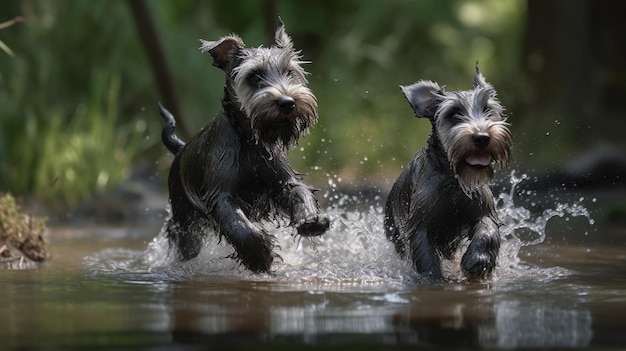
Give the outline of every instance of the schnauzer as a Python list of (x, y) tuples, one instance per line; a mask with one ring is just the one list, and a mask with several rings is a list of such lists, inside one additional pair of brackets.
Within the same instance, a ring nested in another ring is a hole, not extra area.
[(462, 271), (471, 280), (486, 278), (490, 276), (496, 264), (500, 245), (499, 220), (496, 213), (493, 195), (489, 187), (495, 169), (505, 167), (510, 159), (512, 142), (503, 107), (497, 99), (495, 90), (483, 77), (477, 63), (472, 90), (447, 92), (434, 81), (421, 81), (401, 89), (417, 117), (429, 118), (433, 128), (425, 148), (419, 151), (397, 179), (390, 192), (385, 207), (385, 232), (401, 256), (409, 255), (416, 270), (422, 276), (438, 280), (442, 279), (441, 258), (451, 259), (461, 243), (466, 239), (470, 240), (469, 245), (461, 260)]
[(315, 236), (323, 234), (329, 228), (329, 219), (320, 213), (313, 189), (302, 182), (302, 175), (293, 170), (288, 161), (287, 152), (295, 146), (298, 140), (318, 119), (316, 98), (307, 85), (306, 73), (302, 66), (300, 52), (295, 50), (280, 18), (273, 47), (245, 48), (242, 40), (237, 35), (230, 35), (215, 41), (201, 41), (200, 51), (211, 54), (213, 65), (225, 71), (226, 79), (222, 107), (217, 117), (185, 144), (174, 134), (175, 118), (159, 104), (160, 112), (165, 122), (162, 134), (162, 142), (175, 156), (171, 167), (168, 181), (172, 216), (166, 222), (167, 236), (171, 244), (175, 245), (182, 261), (196, 257), (201, 250), (206, 234), (212, 230), (234, 247), (235, 252), (232, 256), (253, 272), (268, 272), (275, 256), (273, 252), (274, 238), (262, 228), (261, 221), (287, 218), (301, 236)]

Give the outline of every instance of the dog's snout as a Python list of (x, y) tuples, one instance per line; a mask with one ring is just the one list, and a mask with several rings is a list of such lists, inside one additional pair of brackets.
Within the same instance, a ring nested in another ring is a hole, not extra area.
[(295, 100), (292, 98), (288, 96), (283, 96), (277, 100), (277, 104), (282, 113), (290, 113), (295, 107)]
[(489, 144), (490, 138), (489, 134), (485, 132), (475, 132), (477, 133), (473, 134), (472, 138), (474, 145), (478, 147), (479, 148), (484, 148)]

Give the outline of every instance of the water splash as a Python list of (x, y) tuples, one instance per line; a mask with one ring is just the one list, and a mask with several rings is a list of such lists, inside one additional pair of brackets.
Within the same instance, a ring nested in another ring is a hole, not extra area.
[[(541, 215), (534, 217), (528, 208), (515, 206), (514, 195), (518, 185), (528, 178), (526, 174), (523, 174), (518, 178), (513, 170), (510, 175), (510, 180), (511, 188), (509, 193), (501, 193), (497, 198), (497, 208), (499, 217), (503, 224), (503, 236), (514, 238), (519, 242), (521, 246), (535, 245), (541, 243), (545, 240), (545, 229), (549, 220), (555, 217), (576, 216), (583, 216), (589, 219), (589, 224), (593, 226), (594, 222), (588, 211), (580, 202), (583, 198), (572, 204), (556, 203), (555, 208), (545, 209)], [(528, 192), (527, 196), (537, 196), (536, 193)], [(531, 233), (522, 235), (523, 230)]]
[[(257, 281), (285, 282), (290, 287), (339, 286), (343, 289), (354, 287), (405, 285), (415, 283), (419, 278), (407, 260), (400, 259), (393, 246), (385, 237), (383, 227), (384, 213), (383, 209), (384, 199), (379, 196), (369, 199), (340, 194), (333, 179), (329, 178), (330, 190), (323, 196), (332, 203), (326, 210), (332, 224), (328, 232), (322, 236), (313, 238), (304, 238), (295, 235), (295, 230), (289, 227), (277, 229), (274, 224), (268, 223), (266, 229), (276, 235), (278, 258), (274, 261), (271, 274), (252, 274), (229, 257), (234, 249), (224, 241), (219, 241), (216, 235), (209, 235), (205, 247), (197, 258), (184, 262), (179, 262), (173, 258), (163, 228), (143, 252), (127, 250), (106, 250), (86, 259), (88, 269), (95, 273), (125, 273), (154, 275), (162, 279), (175, 280), (206, 276), (218, 276)], [(522, 206), (516, 206), (514, 200), (517, 185), (527, 179), (526, 175), (517, 176), (512, 171), (509, 178), (511, 190), (497, 195), (497, 210), (502, 223), (502, 243), (498, 267), (494, 279), (504, 279), (528, 276), (559, 277), (570, 273), (561, 267), (539, 268), (524, 262), (519, 258), (519, 252), (522, 247), (540, 244), (546, 239), (546, 227), (550, 219), (557, 217), (585, 216), (592, 226), (593, 221), (581, 201), (571, 204), (559, 203), (537, 215)], [(457, 261), (444, 261), (444, 271), (451, 281), (463, 281), (458, 263), (464, 248), (460, 249)], [(532, 192), (523, 196), (539, 196)]]
[[(582, 203), (584, 197), (571, 204), (556, 202), (553, 208), (544, 209), (541, 214), (535, 214), (529, 209), (515, 204), (516, 187), (529, 177), (525, 174), (516, 176), (516, 171), (512, 171), (509, 177), (510, 191), (501, 193), (496, 197), (496, 204), (498, 215), (502, 223), (501, 231), (502, 243), (499, 259), (499, 270), (498, 275), (502, 277), (512, 277), (536, 274), (543, 276), (556, 276), (569, 274), (568, 270), (558, 267), (539, 269), (523, 262), (519, 257), (519, 250), (524, 247), (541, 244), (545, 241), (548, 222), (555, 217), (564, 218), (577, 217), (581, 216), (587, 218), (590, 225), (595, 224), (589, 212)], [(526, 192), (519, 196), (531, 197), (530, 206), (537, 204), (531, 199), (539, 196), (536, 192)]]

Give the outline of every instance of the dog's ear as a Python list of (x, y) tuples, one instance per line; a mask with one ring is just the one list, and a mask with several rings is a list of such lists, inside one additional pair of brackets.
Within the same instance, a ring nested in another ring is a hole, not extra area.
[(285, 49), (293, 49), (293, 44), (291, 39), (286, 32), (285, 27), (285, 26), (282, 20), (279, 15), (278, 20), (279, 24), (277, 29), (275, 33), (275, 43), (278, 48)]
[(213, 58), (213, 65), (225, 71), (232, 66), (231, 64), (238, 53), (244, 48), (244, 44), (241, 38), (234, 34), (222, 38), (217, 41), (207, 41), (200, 39), (201, 45), (200, 50), (204, 53), (208, 52)]
[(438, 106), (441, 102), (445, 93), (443, 89), (436, 82), (422, 80), (409, 86), (400, 86), (401, 89), (405, 97), (413, 109), (417, 117), (424, 117), (432, 120), (437, 110)]
[(479, 67), (478, 62), (476, 62), (475, 71), (475, 75), (473, 79), (473, 87), (476, 88), (493, 89), (492, 85), (487, 82), (485, 78), (480, 71)]

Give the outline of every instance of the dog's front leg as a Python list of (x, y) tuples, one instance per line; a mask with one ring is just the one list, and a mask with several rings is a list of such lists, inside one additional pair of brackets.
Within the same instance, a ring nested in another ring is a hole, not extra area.
[(249, 269), (254, 272), (268, 272), (272, 263), (274, 256), (272, 253), (272, 241), (268, 234), (248, 219), (240, 207), (236, 203), (230, 194), (224, 193), (218, 196), (214, 209), (214, 216), (218, 222), (220, 234), (227, 239), (227, 241), (235, 247), (237, 258)]
[(320, 213), (318, 203), (311, 188), (301, 182), (293, 181), (286, 184), (283, 196), (284, 207), (289, 210), (291, 217), (291, 223), (296, 227), (298, 234), (305, 236), (317, 236), (323, 234), (329, 228), (330, 222), (327, 216)]
[(441, 260), (438, 253), (433, 244), (425, 228), (419, 228), (408, 235), (411, 255), (411, 259), (417, 272), (423, 277), (429, 278), (435, 280), (441, 280), (443, 276), (441, 268)]
[(462, 269), (469, 279), (480, 279), (488, 277), (495, 267), (500, 245), (500, 236), (499, 227), (495, 220), (489, 216), (484, 216), (476, 226), (469, 246), (462, 258), (461, 263)]

